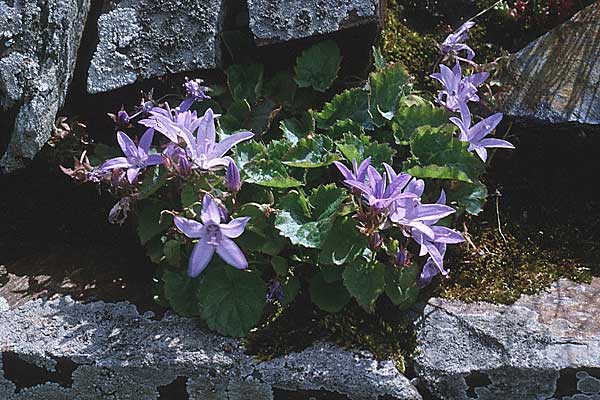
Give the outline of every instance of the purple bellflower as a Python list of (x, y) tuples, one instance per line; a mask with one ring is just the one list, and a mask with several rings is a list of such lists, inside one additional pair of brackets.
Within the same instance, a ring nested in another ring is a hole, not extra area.
[(164, 165), (170, 170), (174, 171), (178, 175), (182, 177), (186, 177), (190, 175), (191, 171), (191, 164), (184, 149), (172, 142), (167, 145), (167, 146), (163, 152), (164, 161)]
[(100, 166), (101, 170), (127, 169), (127, 179), (132, 185), (140, 171), (145, 168), (151, 166), (158, 165), (163, 163), (163, 157), (159, 154), (148, 154), (154, 135), (154, 130), (149, 128), (142, 136), (137, 147), (128, 135), (122, 132), (117, 132), (117, 140), (125, 156), (110, 159)]
[(195, 101), (200, 101), (211, 98), (204, 93), (209, 90), (209, 88), (201, 85), (204, 81), (201, 79), (195, 79), (193, 80), (187, 80), (183, 85), (186, 91), (186, 98), (182, 102), (178, 108), (180, 112), (184, 112), (188, 110), (192, 106)]
[(352, 160), (352, 165), (353, 169), (352, 171), (348, 168), (342, 163), (338, 161), (334, 161), (335, 165), (343, 176), (345, 180), (350, 180), (359, 182), (364, 183), (367, 176), (367, 171), (371, 161), (371, 157), (369, 157), (364, 160), (358, 165), (356, 159)]
[(139, 121), (140, 124), (154, 129), (164, 135), (171, 141), (175, 143), (179, 143), (179, 137), (183, 138), (187, 135), (191, 135), (198, 127), (200, 120), (195, 112), (188, 111), (182, 112), (177, 108), (171, 109), (168, 103), (165, 103), (165, 108), (161, 107), (153, 107), (149, 112), (149, 117)]
[(186, 131), (184, 138), (187, 144), (186, 150), (195, 167), (204, 170), (220, 167), (227, 167), (230, 163), (230, 157), (223, 157), (233, 146), (254, 136), (252, 132), (245, 131), (236, 133), (229, 136), (217, 143), (216, 140), (215, 115), (210, 107), (202, 118), (198, 119), (197, 137)]
[(345, 184), (359, 191), (367, 201), (370, 206), (380, 210), (388, 208), (394, 201), (405, 198), (414, 197), (412, 193), (402, 193), (402, 191), (412, 177), (407, 174), (402, 174), (391, 177), (384, 173), (383, 176), (372, 166), (368, 166), (367, 171), (367, 175), (368, 179), (366, 183), (355, 180), (344, 180)]
[(486, 148), (505, 148), (514, 149), (515, 147), (509, 142), (501, 139), (491, 138), (486, 138), (498, 125), (501, 121), (503, 117), (503, 113), (497, 113), (484, 119), (471, 127), (472, 119), (470, 111), (466, 104), (460, 105), (460, 112), (461, 118), (451, 117), (450, 121), (460, 128), (459, 137), (460, 140), (469, 143), (468, 151), (475, 151), (484, 163), (487, 159), (487, 152)]
[(466, 60), (471, 61), (475, 56), (474, 50), (464, 43), (468, 38), (468, 33), (471, 28), (476, 24), (472, 21), (468, 21), (462, 25), (453, 33), (447, 36), (441, 45), (440, 50), (441, 54), (446, 55), (453, 54), (457, 54), (461, 51), (466, 51)]
[(199, 239), (192, 252), (189, 262), (188, 273), (189, 277), (196, 277), (205, 269), (216, 252), (224, 262), (238, 269), (244, 269), (248, 267), (248, 263), (241, 250), (232, 239), (239, 237), (243, 232), (250, 217), (236, 218), (227, 223), (222, 223), (222, 213), (217, 204), (210, 195), (205, 194), (202, 204), (201, 217), (202, 222), (175, 216), (174, 222), (178, 229), (186, 236), (192, 239)]
[(451, 111), (455, 112), (459, 111), (461, 104), (465, 104), (470, 101), (477, 102), (481, 99), (477, 94), (477, 89), (489, 76), (489, 72), (482, 72), (463, 77), (460, 64), (457, 62), (452, 70), (444, 65), (440, 65), (440, 72), (429, 75), (433, 78), (437, 80), (443, 85), (444, 89), (439, 92), (437, 98), (439, 103), (443, 105)]
[[(445, 275), (449, 274), (444, 268), (443, 261), (447, 244), (455, 244), (464, 242), (463, 236), (458, 232), (449, 228), (435, 225), (440, 219), (423, 219), (423, 223), (427, 225), (433, 233), (433, 237), (427, 235), (421, 230), (417, 228), (413, 228), (411, 233), (413, 238), (420, 246), (420, 251), (419, 255), (422, 256), (429, 254), (434, 266), (438, 269), (438, 273)], [(438, 200), (433, 206), (442, 207), (446, 207), (455, 212), (452, 208), (445, 205), (446, 201), (445, 193), (443, 189)], [(430, 262), (429, 269), (432, 266)], [(431, 274), (430, 270), (427, 274)]]
[(241, 188), (242, 184), (239, 170), (233, 159), (227, 157), (229, 160), (229, 164), (227, 168), (226, 175), (226, 179), (225, 184), (228, 189), (236, 194)]

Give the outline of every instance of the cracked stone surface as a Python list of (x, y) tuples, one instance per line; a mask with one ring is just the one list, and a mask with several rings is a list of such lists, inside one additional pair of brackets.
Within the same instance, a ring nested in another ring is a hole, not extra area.
[[(185, 377), (186, 389), (190, 399), (215, 400), (273, 400), (273, 388), (288, 390), (321, 390), (338, 393), (357, 400), (377, 400), (381, 395), (391, 399), (422, 399), (407, 379), (394, 368), (391, 362), (374, 360), (369, 352), (343, 350), (332, 344), (318, 343), (300, 353), (292, 353), (274, 360), (259, 363), (245, 353), (239, 341), (203, 331), (195, 320), (169, 315), (160, 320), (153, 319), (152, 313), (139, 314), (134, 306), (128, 303), (97, 303), (81, 304), (66, 296), (47, 301), (36, 300), (0, 313), (0, 398), (9, 400), (102, 399), (158, 399), (158, 388), (171, 384), (179, 377)], [(36, 378), (35, 385), (26, 379), (15, 379), (15, 371), (22, 375), (29, 369)], [(40, 368), (49, 377), (40, 381)]]
[(600, 121), (600, 0), (576, 14), (573, 18), (536, 40), (510, 58), (509, 63), (500, 80), (506, 88), (500, 99), (500, 110), (509, 115), (533, 120), (544, 123), (568, 123), (573, 122), (597, 125)]
[(319, 34), (331, 33), (346, 28), (366, 23), (378, 21), (379, 17), (379, 0), (247, 0), (250, 19), (250, 28), (258, 44), (266, 44), (303, 38)]
[(90, 6), (90, 0), (25, 0), (8, 2), (0, 0), (0, 108), (16, 108), (17, 117), (12, 132), (0, 132), (0, 135), (11, 135), (7, 151), (0, 160), (0, 169), (11, 172), (22, 167), (33, 158), (50, 137), (58, 110), (63, 105), (74, 70), (79, 45)]
[(89, 68), (87, 87), (89, 93), (98, 93), (113, 90), (133, 83), (138, 80), (160, 76), (171, 73), (204, 69), (213, 69), (218, 66), (220, 54), (218, 37), (222, 10), (222, 0), (121, 0), (112, 11), (101, 15), (98, 22), (99, 42)]
[(513, 305), (496, 305), (488, 303), (465, 303), (432, 298), (424, 310), (424, 315), (417, 325), (418, 356), (415, 361), (415, 368), (418, 376), (434, 395), (442, 399), (518, 400), (551, 399), (595, 400), (600, 398), (600, 321), (597, 317), (600, 312), (600, 278), (594, 278), (591, 284), (577, 284), (563, 279), (554, 284), (549, 290), (536, 295), (522, 297)]

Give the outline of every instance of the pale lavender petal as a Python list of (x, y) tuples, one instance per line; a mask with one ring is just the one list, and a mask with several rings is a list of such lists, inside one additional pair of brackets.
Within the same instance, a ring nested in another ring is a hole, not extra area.
[(158, 154), (149, 154), (145, 162), (145, 165), (148, 166), (158, 165), (163, 164), (164, 160), (162, 155)]
[(409, 182), (405, 189), (405, 192), (414, 194), (417, 197), (421, 197), (423, 193), (425, 188), (425, 184), (424, 180), (420, 179), (413, 179), (413, 180)]
[(446, 195), (444, 190), (442, 187), (440, 195), (436, 203), (445, 205), (447, 200), (446, 199)]
[(452, 88), (455, 88), (456, 84), (456, 81), (453, 73), (451, 69), (446, 66), (442, 64), (440, 67), (442, 79), (442, 81), (446, 89), (448, 90)]
[(434, 73), (429, 76), (434, 79), (439, 81), (439, 82), (443, 84), (443, 81), (441, 73)]
[(420, 205), (417, 210), (417, 219), (427, 221), (438, 220), (443, 218), (456, 212), (454, 208), (441, 204), (427, 204), (423, 205)]
[(181, 113), (188, 111), (189, 109), (193, 104), (195, 100), (193, 97), (187, 97), (181, 102), (178, 108)]
[(444, 227), (440, 226), (435, 226), (431, 228), (434, 230), (435, 238), (434, 240), (436, 243), (453, 244), (461, 243), (465, 241), (464, 237), (458, 232), (449, 228)]
[(487, 161), (487, 150), (482, 146), (473, 146), (474, 151), (475, 151), (482, 161), (485, 162)]
[(503, 117), (503, 113), (497, 113), (493, 115), (484, 119), (473, 126), (470, 131), (469, 142), (478, 142), (495, 129), (500, 122), (502, 121)]
[(126, 157), (116, 157), (118, 158), (113, 158), (108, 160), (103, 163), (100, 167), (101, 170), (109, 170), (119, 168), (129, 168), (131, 164), (129, 162)]
[(224, 139), (220, 142), (216, 144), (212, 153), (210, 157), (216, 158), (221, 157), (229, 151), (232, 147), (241, 142), (251, 138), (255, 135), (251, 132), (246, 131), (233, 134)]
[(334, 161), (334, 164), (346, 180), (352, 180), (356, 179), (351, 170), (349, 169), (342, 163), (338, 161)]
[(204, 164), (205, 169), (212, 169), (218, 167), (225, 167), (229, 166), (229, 162), (228, 158), (222, 157), (224, 158), (216, 158), (206, 161)]
[(174, 222), (177, 228), (186, 236), (190, 238), (195, 239), (199, 238), (203, 236), (205, 232), (205, 228), (203, 224), (197, 221), (185, 218), (178, 216), (174, 216)]
[(355, 180), (345, 180), (344, 183), (349, 186), (359, 190), (361, 192), (366, 195), (372, 193), (372, 189), (365, 184), (357, 181)]
[(467, 134), (469, 132), (472, 122), (471, 112), (470, 111), (466, 102), (464, 103), (459, 104), (459, 109), (461, 117), (462, 123)]
[(169, 117), (162, 115), (153, 113), (154, 115), (148, 119), (144, 119), (139, 121), (140, 124), (150, 128), (154, 128), (154, 129), (162, 134), (174, 143), (178, 143), (178, 136), (181, 135), (181, 129), (175, 125), (173, 121)]
[(205, 194), (203, 198), (201, 214), (201, 218), (202, 222), (206, 225), (213, 224), (220, 224), (221, 220), (221, 215), (219, 211), (219, 207), (213, 199), (209, 194)]
[(139, 173), (140, 169), (141, 168), (136, 167), (132, 167), (127, 170), (127, 178), (130, 183), (133, 184), (135, 180)]
[(388, 179), (390, 183), (395, 179), (398, 175), (390, 165), (384, 162), (383, 165), (385, 169), (388, 176)]
[(220, 224), (221, 233), (227, 237), (232, 238), (236, 238), (240, 236), (244, 231), (246, 225), (250, 219), (250, 217), (239, 217), (241, 218), (236, 218), (226, 224)]
[(439, 268), (435, 264), (431, 258), (428, 259), (424, 266), (419, 278), (418, 283), (418, 287), (422, 288), (429, 284), (435, 276), (437, 276), (440, 272)]
[[(421, 233), (425, 236), (432, 240), (434, 239), (435, 235), (431, 227), (424, 223), (419, 221), (412, 221), (407, 224), (407, 225), (415, 229)], [(413, 236), (415, 236), (414, 233)]]
[(198, 276), (208, 265), (214, 254), (216, 246), (208, 244), (208, 236), (203, 236), (200, 240), (194, 247), (189, 261), (188, 274), (191, 278)]
[(501, 139), (489, 138), (484, 138), (478, 142), (478, 145), (483, 146), (487, 148), (506, 148), (513, 149), (515, 148), (513, 144), (507, 141)]
[(152, 143), (154, 135), (154, 129), (152, 128), (148, 128), (145, 132), (140, 139), (138, 149), (144, 152), (142, 153), (147, 155), (150, 147)]
[(362, 161), (358, 168), (356, 172), (356, 179), (361, 182), (365, 182), (364, 181), (367, 175), (367, 171), (369, 166), (370, 166), (371, 161), (371, 157), (367, 157), (366, 159)]
[(117, 134), (117, 140), (123, 152), (128, 159), (134, 158), (134, 159), (138, 157), (138, 151), (137, 147), (130, 137), (120, 131)]
[(443, 265), (443, 260), (444, 256), (434, 244), (430, 242), (426, 242), (425, 245), (427, 249), (428, 253), (434, 262), (440, 270), (441, 271), (445, 272)]
[(206, 144), (214, 144), (216, 141), (216, 130), (214, 120), (214, 115), (213, 110), (209, 108), (205, 113), (198, 123), (197, 142), (199, 146), (203, 146)]
[(466, 78), (467, 82), (470, 83), (475, 86), (479, 86), (488, 79), (490, 75), (489, 72), (483, 72), (479, 73), (473, 74), (467, 77)]
[(217, 247), (216, 251), (223, 261), (232, 266), (238, 269), (244, 269), (248, 267), (248, 263), (244, 255), (238, 246), (232, 240), (227, 237), (221, 237), (220, 243)]

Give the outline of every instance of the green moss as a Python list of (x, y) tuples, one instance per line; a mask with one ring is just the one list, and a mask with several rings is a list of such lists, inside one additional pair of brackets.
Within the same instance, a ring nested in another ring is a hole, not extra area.
[(415, 347), (415, 338), (412, 321), (404, 316), (399, 316), (395, 307), (382, 301), (375, 313), (369, 314), (353, 302), (338, 314), (328, 314), (314, 308), (307, 299), (300, 298), (294, 304), (274, 312), (260, 328), (250, 334), (246, 340), (246, 346), (249, 353), (254, 355), (260, 360), (267, 360), (290, 352), (302, 350), (318, 340), (329, 340), (344, 348), (364, 349), (369, 351), (378, 359), (393, 360), (398, 371), (405, 372), (405, 360), (411, 356)]
[(450, 252), (447, 266), (451, 268), (451, 279), (443, 281), (438, 294), (444, 298), (460, 300), (468, 302), (483, 301), (498, 303), (513, 303), (523, 294), (534, 294), (547, 287), (560, 278), (568, 278), (578, 282), (589, 282), (592, 274), (577, 260), (570, 258), (560, 246), (555, 245), (562, 242), (558, 237), (553, 242), (553, 247), (545, 247), (531, 240), (531, 237), (520, 228), (514, 227), (504, 227), (504, 239), (497, 228), (475, 228), (469, 235), (476, 248), (465, 245)]

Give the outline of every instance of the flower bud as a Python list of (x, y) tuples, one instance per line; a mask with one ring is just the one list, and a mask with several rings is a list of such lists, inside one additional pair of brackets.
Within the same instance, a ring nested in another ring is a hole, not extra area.
[(227, 169), (226, 174), (226, 181), (225, 183), (228, 189), (235, 193), (237, 193), (240, 189), (242, 184), (241, 181), (239, 170), (237, 166), (233, 160), (231, 160)]

